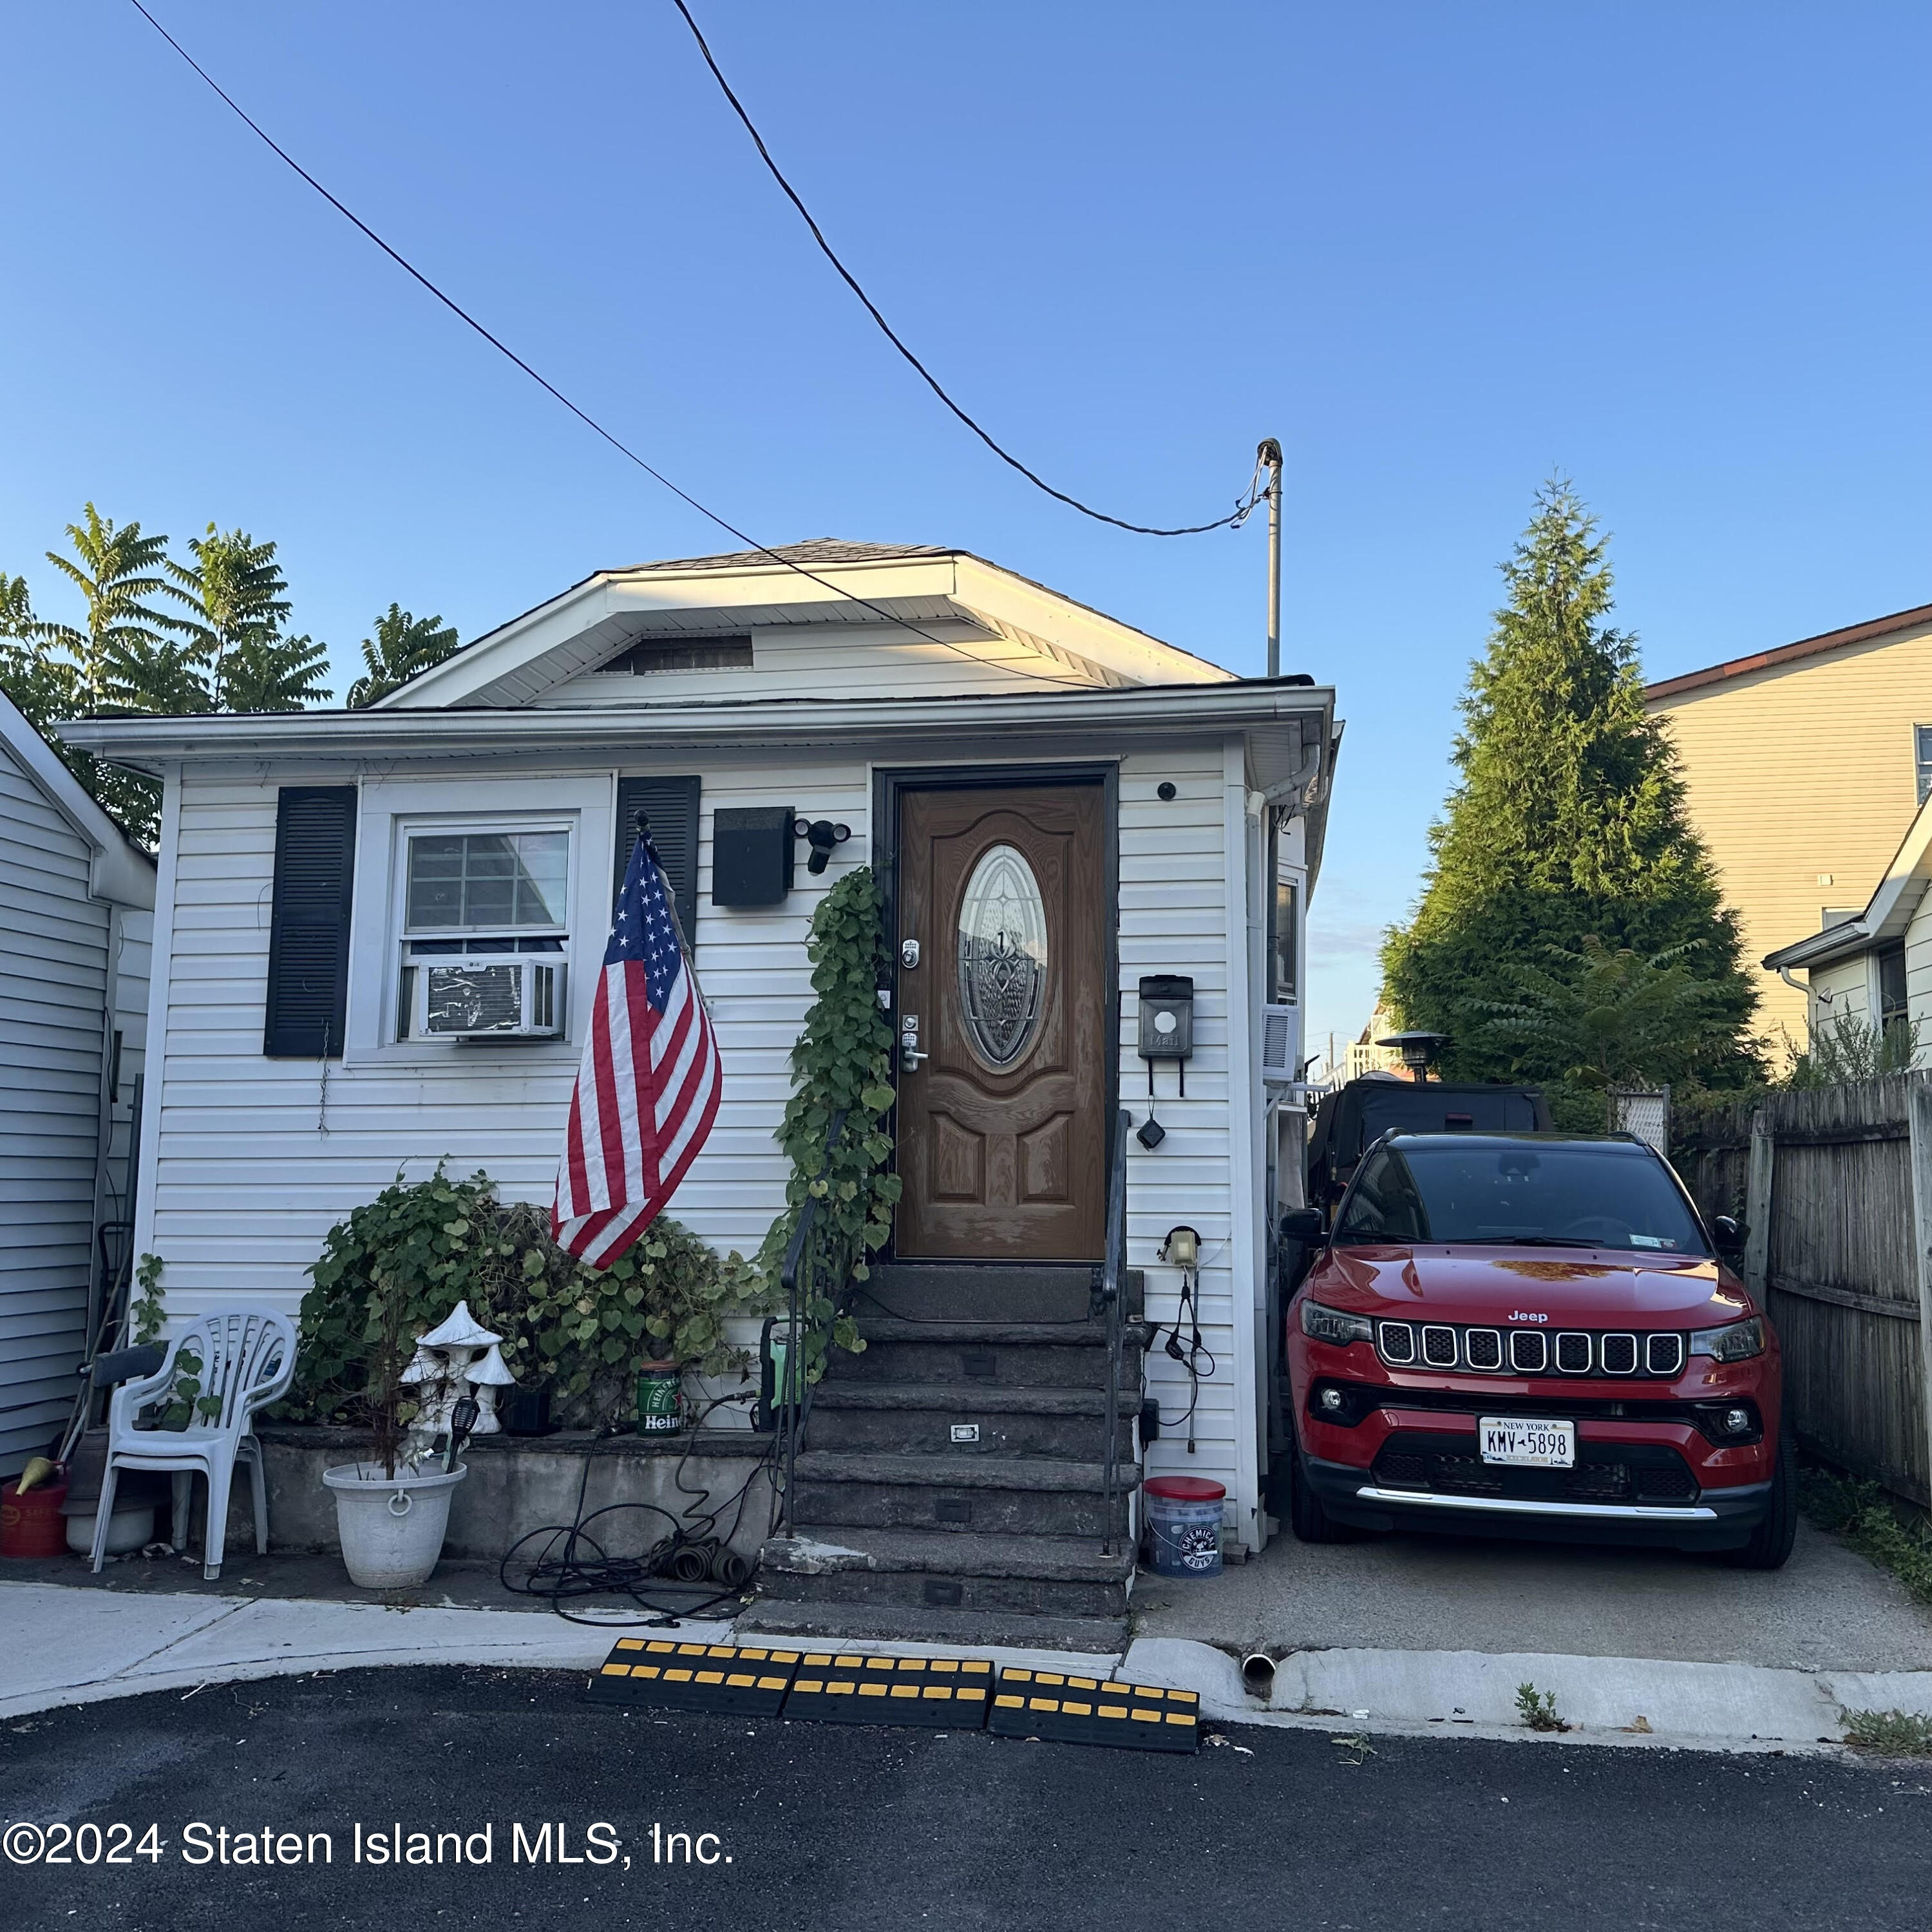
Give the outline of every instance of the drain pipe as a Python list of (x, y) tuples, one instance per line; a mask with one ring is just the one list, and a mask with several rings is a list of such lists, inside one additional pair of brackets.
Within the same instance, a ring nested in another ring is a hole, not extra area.
[(1275, 1660), (1264, 1652), (1257, 1652), (1244, 1658), (1240, 1666), (1244, 1692), (1265, 1705), (1272, 1699), (1276, 1667)]

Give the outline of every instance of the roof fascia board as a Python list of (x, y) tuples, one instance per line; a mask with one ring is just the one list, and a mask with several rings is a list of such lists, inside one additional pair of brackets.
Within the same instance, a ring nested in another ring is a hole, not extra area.
[(600, 573), (483, 636), (369, 706), (371, 712), (432, 710), (460, 704), (506, 673), (593, 629), (608, 614), (608, 579)]
[(91, 848), (90, 893), (96, 899), (139, 910), (152, 910), (155, 902), (155, 872), (153, 862), (91, 796), (39, 732), (4, 694), (0, 692), (0, 738), (25, 767), (44, 795)]
[(206, 715), (182, 718), (129, 717), (76, 720), (61, 728), (67, 740), (136, 770), (156, 770), (164, 760), (473, 754), (492, 750), (640, 749), (653, 742), (692, 747), (843, 744), (916, 735), (942, 737), (979, 732), (1011, 734), (1032, 739), (1118, 729), (1154, 736), (1292, 723), (1310, 734), (1328, 732), (1335, 700), (1332, 688), (1238, 680), (1228, 683), (1088, 688), (872, 700), (757, 699), (580, 710), (530, 709)]
[(990, 616), (1000, 624), (1052, 642), (1142, 684), (1231, 681), (1235, 674), (986, 560), (962, 552), (958, 558), (957, 597), (964, 608)]
[(1642, 694), (1646, 704), (1655, 704), (1692, 691), (1717, 686), (1842, 649), (1882, 641), (1914, 630), (1932, 626), (1932, 604), (1928, 604), (1724, 662), (1646, 686)]

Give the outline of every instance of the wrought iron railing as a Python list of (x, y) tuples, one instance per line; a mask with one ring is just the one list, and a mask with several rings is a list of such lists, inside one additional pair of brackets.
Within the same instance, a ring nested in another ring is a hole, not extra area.
[(1106, 1324), (1107, 1385), (1103, 1466), (1103, 1554), (1114, 1554), (1118, 1490), (1119, 1396), (1124, 1345), (1126, 1240), (1126, 1151), (1132, 1117), (1124, 1109), (1117, 1114), (1109, 1164), (1105, 1261), (1100, 1290)]
[[(774, 1528), (796, 1528), (792, 1515), (796, 1454), (810, 1410), (812, 1384), (806, 1378), (802, 1354), (803, 1302), (807, 1287), (832, 1255), (824, 1244), (814, 1246), (824, 1196), (808, 1190), (781, 1265), (780, 1285), (787, 1300), (787, 1339), (782, 1385), (774, 1388), (774, 1408), (782, 1435), (784, 1476)], [(832, 1118), (826, 1136), (825, 1160), (818, 1179), (829, 1181), (833, 1153), (842, 1137), (848, 1113), (842, 1108)], [(841, 1264), (831, 1298), (836, 1302), (845, 1268)]]

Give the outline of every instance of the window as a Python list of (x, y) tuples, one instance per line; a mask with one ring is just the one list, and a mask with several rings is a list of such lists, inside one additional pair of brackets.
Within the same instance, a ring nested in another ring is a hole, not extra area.
[(1300, 873), (1284, 857), (1282, 849), (1286, 843), (1287, 825), (1280, 824), (1276, 829), (1270, 940), (1270, 1002), (1279, 1004), (1294, 1004), (1298, 998), (1298, 947)]
[(406, 1040), (418, 1033), (556, 1030), (555, 977), (544, 975), (526, 988), (520, 976), (489, 968), (473, 970), (444, 963), (500, 955), (562, 955), (567, 946), (572, 834), (567, 825), (463, 830), (443, 827), (410, 830), (404, 840), (400, 974), (396, 1037)]
[(1916, 779), (1916, 797), (1922, 806), (1932, 792), (1932, 724), (1919, 724), (1914, 726)]
[(1905, 950), (1903, 942), (1879, 948), (1874, 954), (1879, 994), (1879, 1024), (1882, 1032), (1906, 1021), (1909, 1016)]

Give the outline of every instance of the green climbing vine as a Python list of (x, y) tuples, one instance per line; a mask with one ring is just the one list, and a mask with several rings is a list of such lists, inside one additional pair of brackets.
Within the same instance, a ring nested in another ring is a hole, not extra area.
[[(773, 1223), (758, 1256), (758, 1268), (776, 1290), (784, 1257), (808, 1196), (820, 1201), (804, 1261), (802, 1366), (808, 1379), (818, 1379), (831, 1345), (856, 1352), (864, 1346), (852, 1318), (838, 1310), (836, 1298), (847, 1280), (866, 1279), (868, 1257), (888, 1240), (902, 1184), (888, 1169), (893, 1144), (884, 1121), (896, 1098), (891, 1078), (893, 1029), (877, 997), (883, 934), (883, 897), (869, 867), (847, 873), (819, 904), (806, 944), (815, 998), (790, 1057), (795, 1088), (776, 1136), (792, 1164), (785, 1210)], [(838, 1140), (828, 1146), (832, 1124), (844, 1114)]]

